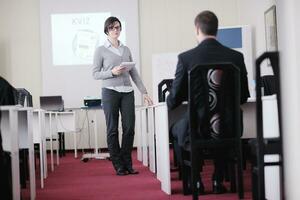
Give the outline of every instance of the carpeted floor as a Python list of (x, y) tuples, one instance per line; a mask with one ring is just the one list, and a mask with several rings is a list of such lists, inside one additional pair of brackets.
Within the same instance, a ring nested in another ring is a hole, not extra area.
[[(192, 197), (183, 195), (181, 181), (178, 179), (177, 172), (172, 172), (171, 176), (172, 178), (172, 193), (171, 197), (160, 190), (160, 182), (155, 178), (155, 174), (152, 173), (138, 161), (136, 159), (136, 151), (133, 155), (134, 161), (134, 168), (138, 170), (141, 173), (137, 175), (120, 176), (116, 176), (110, 161), (106, 160), (91, 160), (86, 163), (81, 162), (80, 159), (74, 159), (73, 154), (68, 152), (67, 156), (60, 159), (60, 165), (56, 167), (54, 172), (49, 172), (48, 177), (45, 181), (45, 189), (40, 189), (40, 184), (37, 176), (37, 200), (114, 200), (165, 200), (170, 199), (174, 200), (185, 199), (191, 199)], [(211, 173), (213, 169), (211, 162), (207, 163), (202, 174), (203, 180), (207, 193), (207, 195), (200, 196), (199, 199), (208, 200), (213, 200), (217, 199), (224, 200), (231, 200), (238, 199), (237, 194), (228, 193), (220, 195), (209, 194), (211, 190)], [(245, 199), (251, 199), (251, 193), (250, 174), (249, 169), (245, 171)]]

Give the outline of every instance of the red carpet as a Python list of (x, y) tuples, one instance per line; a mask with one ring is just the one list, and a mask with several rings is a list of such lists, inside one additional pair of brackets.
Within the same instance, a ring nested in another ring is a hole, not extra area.
[[(66, 157), (60, 159), (60, 165), (56, 167), (54, 172), (49, 172), (48, 177), (45, 181), (45, 189), (39, 189), (39, 182), (37, 179), (37, 200), (94, 200), (105, 199), (112, 200), (116, 199), (125, 200), (165, 200), (170, 199), (174, 200), (183, 199), (191, 199), (191, 196), (182, 196), (182, 190), (181, 181), (178, 180), (176, 171), (172, 173), (172, 196), (167, 195), (160, 190), (160, 183), (150, 171), (134, 158), (136, 158), (136, 152), (133, 156), (134, 160), (134, 168), (140, 172), (140, 175), (116, 176), (109, 160), (91, 160), (86, 163), (81, 162), (80, 159), (74, 159), (73, 154), (69, 153)], [(223, 200), (229, 200), (238, 199), (236, 194), (229, 193), (222, 195), (214, 195), (210, 194), (198, 197), (199, 199), (208, 200), (218, 199)], [(202, 174), (205, 187), (208, 192), (211, 190), (211, 179), (212, 165), (208, 164), (204, 169), (205, 173)], [(249, 170), (245, 174), (245, 199), (251, 199), (250, 180), (250, 175)]]

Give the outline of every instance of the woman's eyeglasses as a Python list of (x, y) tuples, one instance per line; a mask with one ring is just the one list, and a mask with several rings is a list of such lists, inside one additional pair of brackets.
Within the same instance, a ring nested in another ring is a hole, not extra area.
[(108, 27), (109, 31), (114, 31), (112, 30), (119, 31), (121, 30), (121, 27), (119, 26), (110, 26), (112, 27)]

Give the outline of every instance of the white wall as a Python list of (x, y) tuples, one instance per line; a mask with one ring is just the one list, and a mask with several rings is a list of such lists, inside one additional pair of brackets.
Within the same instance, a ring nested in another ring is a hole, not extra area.
[(299, 124), (300, 108), (299, 104), (300, 100), (300, 95), (299, 88), (300, 84), (299, 79), (299, 73), (300, 59), (299, 55), (300, 37), (299, 39), (300, 31), (299, 21), (300, 15), (299, 11), (300, 5), (299, 0), (277, 0), (278, 25), (279, 47), (281, 63), (280, 62), (281, 78), (282, 103), (283, 113), (282, 111), (283, 122), (283, 139), (284, 150), (285, 194), (286, 195), (285, 199), (292, 200), (298, 200), (300, 196), (299, 184), (300, 176), (299, 170), (300, 166), (299, 151), (300, 153), (300, 136), (299, 132), (300, 128)]
[[(266, 51), (265, 29), (264, 18), (264, 12), (271, 7), (271, 6), (276, 4), (276, 0), (237, 0), (238, 8), (238, 23), (242, 25), (246, 24), (252, 26), (253, 36), (253, 42), (254, 40), (253, 47), (253, 52), (254, 58), (256, 58)], [(271, 68), (269, 67), (264, 63), (265, 64), (263, 68), (262, 69), (262, 74), (273, 74)]]
[(187, 1), (177, 0), (140, 0), (140, 30), (141, 52), (142, 76), (150, 95), (153, 94), (152, 81), (152, 54), (175, 52), (180, 52), (194, 47), (197, 45), (194, 32), (194, 18), (201, 11), (209, 9), (215, 12), (219, 18), (220, 26), (232, 26), (238, 23), (237, 0), (226, 0), (226, 4), (223, 0), (191, 0)]
[[(209, 9), (216, 13), (220, 21), (220, 26), (248, 25), (252, 26), (253, 34), (253, 50), (254, 60), (266, 50), (265, 34), (264, 19), (264, 12), (269, 8), (276, 3), (276, 0), (230, 0), (225, 3), (221, 0), (206, 1), (204, 0), (192, 0), (188, 1), (174, 0), (156, 0), (150, 1), (144, 0), (140, 0), (140, 28), (142, 74), (150, 94), (152, 94), (152, 74), (151, 63), (153, 54), (171, 52), (180, 52), (194, 47), (196, 43), (194, 32), (194, 26), (193, 22), (196, 15), (203, 10)], [(264, 67), (262, 70), (262, 74), (273, 74), (269, 67)]]
[[(145, 84), (150, 94), (152, 94), (152, 73), (151, 64), (152, 54), (168, 52), (180, 52), (194, 47), (196, 44), (193, 21), (195, 16), (202, 10), (209, 9), (215, 12), (218, 16), (220, 20), (220, 26), (227, 26), (248, 24), (254, 26), (254, 55), (259, 55), (265, 50), (264, 27), (264, 11), (273, 4), (276, 0), (267, 0), (263, 1), (259, 0), (226, 0), (226, 4), (223, 0), (191, 0), (187, 1), (177, 0), (139, 0), (141, 65), (141, 74)], [(1, 0), (0, 3), (0, 74), (10, 81), (15, 87), (26, 87), (32, 93), (35, 107), (39, 105), (39, 97), (42, 93), (40, 58), (39, 9), (39, 0), (28, 0), (24, 1), (12, 0)], [(255, 10), (255, 15), (252, 14)]]
[(41, 78), (40, 55), (40, 46), (39, 23), (39, 0), (28, 0), (24, 1), (12, 0), (1, 0), (0, 5), (0, 75), (7, 79), (13, 86), (27, 88), (33, 95), (33, 100), (35, 105), (39, 105), (37, 100), (41, 92)]
[[(265, 50), (263, 18), (263, 12), (270, 5), (260, 0), (225, 0), (190, 0), (186, 1), (180, 0), (139, 0), (139, 8), (141, 71), (142, 78), (148, 90), (149, 94), (152, 94), (152, 54), (171, 52), (180, 52), (192, 48), (197, 45), (194, 33), (194, 18), (200, 12), (207, 9), (211, 10), (216, 13), (219, 18), (220, 26), (230, 26), (248, 24), (253, 26), (257, 26), (255, 33), (257, 39), (254, 52), (258, 55)], [(42, 95), (42, 83), (40, 45), (39, 0), (28, 0), (24, 1), (16, 0), (0, 0), (0, 75), (4, 77), (16, 87), (26, 87), (32, 94), (35, 108), (39, 106), (39, 96)], [(256, 18), (252, 14), (254, 9), (256, 12)], [(104, 126), (104, 122), (101, 122), (100, 126)], [(266, 1), (271, 3), (271, 0)]]

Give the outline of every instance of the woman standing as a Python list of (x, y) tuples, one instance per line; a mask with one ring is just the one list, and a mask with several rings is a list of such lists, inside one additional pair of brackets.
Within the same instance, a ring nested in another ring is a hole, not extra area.
[[(107, 130), (107, 143), (111, 159), (117, 175), (138, 174), (138, 171), (134, 170), (132, 166), (132, 160), (131, 155), (134, 139), (135, 117), (135, 109), (133, 88), (130, 81), (130, 77), (143, 95), (144, 101), (149, 105), (153, 104), (151, 98), (147, 95), (147, 91), (139, 76), (137, 71), (134, 66), (129, 70), (120, 64), (123, 62), (132, 62), (132, 57), (129, 48), (121, 43), (118, 39), (122, 28), (121, 23), (117, 17), (110, 17), (105, 21), (104, 28), (104, 33), (108, 36), (104, 45), (97, 48), (95, 52), (93, 73), (94, 79), (102, 79), (102, 98), (103, 108), (105, 115)], [(118, 133), (119, 112), (120, 112), (123, 132), (122, 137), (122, 142), (120, 147)]]

